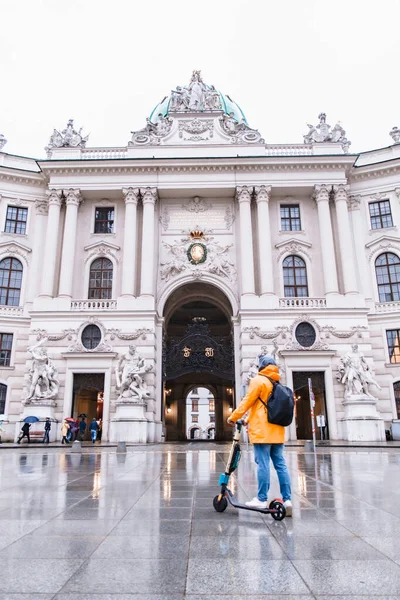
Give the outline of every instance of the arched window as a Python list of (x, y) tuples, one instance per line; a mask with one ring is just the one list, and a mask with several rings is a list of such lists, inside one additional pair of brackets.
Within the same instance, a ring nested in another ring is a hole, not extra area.
[(394, 384), (394, 392), (396, 405), (397, 413), (397, 418), (400, 419), (400, 381), (395, 383)]
[(5, 407), (7, 390), (7, 386), (4, 384), (0, 384), (0, 415), (3, 415), (5, 411)]
[(398, 256), (392, 253), (386, 253), (379, 255), (375, 262), (375, 268), (380, 302), (388, 302), (400, 300), (400, 260)]
[(0, 305), (19, 306), (22, 281), (23, 267), (21, 262), (14, 258), (5, 258), (0, 263)]
[(307, 274), (305, 262), (298, 256), (289, 256), (284, 259), (283, 264), (284, 294), (285, 297), (307, 297), (308, 293)]
[(109, 259), (105, 258), (99, 258), (94, 260), (90, 267), (89, 290), (88, 295), (89, 299), (111, 299), (112, 295), (113, 265)]

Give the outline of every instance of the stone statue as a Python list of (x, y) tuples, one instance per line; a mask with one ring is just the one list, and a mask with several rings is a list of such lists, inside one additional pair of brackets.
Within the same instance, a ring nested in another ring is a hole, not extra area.
[(35, 400), (43, 400), (41, 399), (51, 400), (55, 399), (58, 393), (59, 388), (58, 373), (52, 362), (47, 355), (47, 349), (42, 346), (48, 339), (44, 338), (35, 345), (26, 349), (32, 358), (32, 365), (29, 372), (30, 388), (26, 401)]
[(216, 275), (226, 277), (229, 279), (236, 277), (236, 269), (233, 262), (230, 261), (228, 257), (228, 252), (233, 246), (233, 244), (222, 246), (211, 237), (210, 242), (207, 246), (207, 249), (209, 253), (210, 263), (208, 270)]
[(352, 351), (347, 353), (340, 358), (341, 364), (338, 368), (338, 381), (345, 385), (345, 399), (354, 396), (366, 396), (369, 398), (375, 398), (368, 392), (368, 385), (375, 385), (379, 390), (382, 389), (376, 381), (373, 376), (369, 366), (365, 359), (363, 354), (359, 352), (357, 343), (352, 346)]
[[(262, 346), (261, 351), (250, 363), (248, 372), (244, 374), (243, 380), (243, 384), (248, 387), (250, 380), (258, 374), (259, 368), (258, 366), (260, 357), (265, 356), (263, 355), (271, 354), (271, 356), (275, 356), (273, 352), (269, 353), (267, 346)], [(276, 353), (276, 348), (275, 351)]]
[(193, 71), (191, 81), (188, 87), (190, 93), (189, 110), (199, 111), (204, 110), (204, 104), (206, 87), (204, 83), (201, 78), (201, 71)]
[(144, 359), (137, 350), (135, 345), (130, 345), (127, 353), (122, 355), (115, 370), (117, 385), (120, 393), (119, 400), (137, 402), (141, 402), (151, 395), (144, 380), (143, 376), (153, 368), (150, 366), (146, 367)]
[[(400, 143), (400, 129), (396, 126), (394, 126), (390, 132), (389, 133), (389, 134), (392, 138), (395, 144), (396, 144)], [(0, 138), (1, 140), (1, 135)], [(1, 141), (0, 143), (1, 145)]]
[(213, 85), (205, 91), (205, 98), (204, 103), (205, 109), (210, 111), (217, 110), (221, 110), (221, 103), (220, 96), (218, 92)]
[(132, 133), (132, 139), (128, 144), (129, 146), (136, 145), (154, 144), (158, 145), (161, 139), (170, 133), (174, 120), (167, 116), (165, 118), (160, 112), (157, 117), (157, 120), (154, 124), (148, 117), (146, 120), (146, 126), (140, 130)]
[(170, 260), (160, 263), (160, 275), (161, 279), (167, 281), (171, 278), (179, 274), (188, 268), (189, 264), (187, 256), (187, 251), (186, 247), (187, 243), (186, 239), (174, 244), (169, 244), (163, 241), (163, 244), (171, 256)]
[(306, 144), (329, 142), (334, 143), (341, 143), (344, 151), (347, 152), (351, 143), (346, 137), (346, 133), (342, 126), (338, 123), (331, 129), (331, 126), (326, 123), (326, 113), (320, 113), (318, 117), (319, 123), (315, 126), (307, 124), (309, 131), (303, 136), (305, 145)]
[(185, 110), (189, 108), (190, 98), (190, 93), (187, 87), (177, 86), (175, 90), (171, 90), (171, 98), (169, 106), (169, 111), (172, 112), (180, 110)]
[(3, 134), (0, 134), (0, 151), (1, 151), (3, 147), (4, 147), (7, 142), (7, 140)]
[(48, 153), (52, 148), (71, 147), (80, 147), (84, 148), (89, 138), (89, 135), (82, 137), (82, 127), (77, 132), (73, 126), (73, 121), (74, 120), (70, 119), (67, 124), (66, 128), (60, 133), (58, 130), (54, 129), (52, 136), (50, 138), (48, 145), (45, 149)]

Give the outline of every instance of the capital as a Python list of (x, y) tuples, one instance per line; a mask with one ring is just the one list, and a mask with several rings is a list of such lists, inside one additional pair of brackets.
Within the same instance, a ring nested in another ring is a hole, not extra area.
[(271, 193), (271, 186), (270, 186), (260, 185), (262, 186), (258, 186), (254, 187), (255, 197), (257, 204), (261, 202), (269, 202)]
[(37, 199), (35, 200), (35, 204), (36, 214), (39, 215), (47, 215), (48, 213), (48, 201), (44, 199)]
[(395, 193), (398, 199), (400, 200), (400, 188), (398, 187), (395, 188)]
[(137, 205), (137, 204), (139, 197), (139, 188), (134, 188), (130, 187), (128, 188), (123, 188), (122, 191), (124, 198), (125, 204), (133, 204)]
[(314, 200), (318, 203), (324, 201), (325, 201), (329, 202), (330, 192), (330, 185), (329, 188), (326, 184), (323, 184), (319, 185), (315, 185), (314, 188), (314, 196), (313, 194)]
[(349, 196), (347, 201), (348, 209), (352, 211), (359, 210), (360, 210), (361, 202), (361, 195), (356, 195), (354, 196)]
[(46, 193), (48, 197), (48, 202), (49, 206), (54, 205), (56, 205), (61, 206), (63, 195), (63, 194), (62, 190), (56, 189), (51, 189), (46, 192)]
[(79, 189), (75, 189), (71, 188), (68, 190), (64, 190), (64, 194), (66, 201), (67, 206), (70, 205), (79, 206), (79, 205), (83, 200), (81, 193)]
[(157, 200), (157, 188), (155, 187), (147, 187), (145, 188), (140, 188), (140, 191), (142, 199), (143, 204), (155, 204)]
[(239, 203), (245, 202), (246, 203), (250, 203), (251, 201), (252, 193), (252, 189), (247, 186), (240, 186), (236, 188), (236, 197)]
[(348, 201), (348, 197), (349, 185), (340, 184), (338, 185), (334, 185), (333, 188), (334, 199), (335, 203), (340, 202), (338, 201), (343, 201), (347, 202)]

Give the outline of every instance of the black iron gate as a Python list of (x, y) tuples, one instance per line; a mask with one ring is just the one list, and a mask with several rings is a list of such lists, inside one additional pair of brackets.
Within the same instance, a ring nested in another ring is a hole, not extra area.
[(233, 344), (230, 337), (216, 336), (211, 334), (208, 324), (196, 323), (188, 325), (184, 336), (178, 339), (170, 338), (164, 347), (163, 362), (164, 380), (170, 380), (191, 373), (211, 373), (225, 379), (234, 380), (234, 359)]

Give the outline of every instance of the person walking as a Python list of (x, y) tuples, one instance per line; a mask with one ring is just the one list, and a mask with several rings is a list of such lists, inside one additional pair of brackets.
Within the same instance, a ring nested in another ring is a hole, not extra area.
[(72, 442), (76, 441), (77, 439), (78, 434), (79, 430), (79, 422), (76, 420), (70, 422), (70, 432), (71, 434), (70, 438)]
[(80, 441), (83, 441), (87, 425), (84, 417), (82, 417), (82, 419), (80, 423), (79, 424), (79, 433)]
[(28, 443), (30, 443), (30, 437), (29, 432), (31, 425), (28, 423), (24, 423), (24, 424), (21, 429), (21, 433), (17, 441), (17, 444), (20, 444), (21, 440), (25, 437), (27, 437)]
[(67, 438), (67, 434), (68, 434), (70, 428), (69, 424), (65, 419), (61, 427), (62, 441), (61, 443), (64, 444), (64, 443), (69, 444), (69, 442)]
[(49, 443), (49, 435), (51, 428), (51, 422), (49, 417), (47, 417), (45, 422), (44, 429), (44, 436), (43, 443)]
[(89, 428), (90, 428), (92, 443), (94, 444), (97, 438), (98, 428), (99, 430), (98, 422), (97, 424), (96, 418), (93, 418)]
[(259, 357), (258, 374), (250, 380), (248, 392), (237, 408), (228, 419), (228, 423), (232, 425), (248, 412), (248, 416), (245, 422), (248, 426), (248, 432), (250, 441), (253, 445), (258, 478), (258, 494), (250, 501), (246, 502), (247, 506), (258, 508), (267, 508), (267, 498), (270, 485), (270, 461), (271, 459), (278, 476), (282, 498), (286, 511), (286, 516), (292, 516), (291, 488), (290, 477), (284, 456), (284, 450), (285, 428), (280, 425), (269, 423), (266, 409), (263, 402), (268, 406), (268, 400), (273, 390), (273, 385), (270, 380), (279, 382), (280, 378), (279, 369), (272, 355), (263, 355)]

